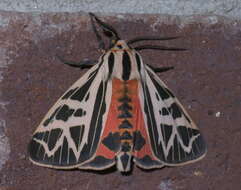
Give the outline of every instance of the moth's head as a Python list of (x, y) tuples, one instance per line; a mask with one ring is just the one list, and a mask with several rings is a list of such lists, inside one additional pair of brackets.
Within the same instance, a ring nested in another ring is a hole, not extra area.
[(129, 50), (130, 48), (126, 42), (125, 40), (118, 40), (115, 44), (111, 49), (112, 51), (125, 50)]
[[(183, 51), (187, 50), (184, 48), (180, 48), (168, 47), (156, 45), (147, 45), (149, 44), (142, 45), (138, 45), (134, 47), (133, 46), (135, 43), (143, 41), (147, 41), (154, 40), (159, 41), (176, 39), (180, 37), (159, 37), (145, 36), (139, 37), (129, 40), (126, 42), (120, 39), (119, 35), (113, 27), (102, 21), (98, 18), (92, 13), (89, 13), (91, 20), (92, 27), (98, 41), (100, 49), (106, 51), (112, 49), (112, 50), (129, 49), (134, 49), (138, 51), (145, 49), (151, 49), (169, 51)], [(104, 41), (99, 33), (96, 28), (96, 24), (100, 27), (102, 31), (102, 35), (106, 36), (109, 40), (109, 47), (106, 48), (105, 45)]]
[(96, 36), (99, 43), (99, 48), (102, 49), (106, 50), (105, 47), (105, 45), (102, 39), (100, 34), (98, 32), (95, 26), (95, 22), (102, 30), (103, 35), (107, 37), (109, 40), (109, 45), (108, 49), (109, 49), (115, 46), (116, 44), (120, 39), (119, 35), (118, 34), (114, 28), (106, 23), (102, 21), (98, 18), (92, 13), (89, 13), (91, 20), (92, 26)]

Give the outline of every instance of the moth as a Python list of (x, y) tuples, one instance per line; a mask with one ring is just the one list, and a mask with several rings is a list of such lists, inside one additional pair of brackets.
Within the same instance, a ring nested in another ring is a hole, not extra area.
[[(46, 167), (61, 169), (68, 169), (77, 168), (81, 169), (102, 170), (115, 166), (121, 172), (128, 172), (132, 170), (133, 162), (140, 168), (147, 169), (160, 168), (164, 166), (177, 166), (186, 164), (202, 159), (206, 153), (206, 145), (199, 130), (186, 111), (174, 95), (158, 77), (156, 72), (163, 72), (172, 69), (172, 67), (156, 68), (143, 62), (139, 50), (149, 49), (173, 51), (180, 51), (186, 49), (168, 47), (156, 45), (143, 45), (135, 46), (136, 42), (170, 40), (178, 37), (140, 37), (127, 41), (121, 40), (118, 34), (114, 28), (101, 20), (92, 13), (89, 13), (93, 30), (99, 43), (99, 48), (104, 52), (97, 62), (91, 61), (84, 61), (79, 63), (67, 62), (70, 66), (82, 68), (90, 68), (78, 81), (73, 84), (55, 104), (46, 115), (34, 133), (28, 148), (31, 161), (35, 164)], [(103, 35), (109, 40), (108, 48), (104, 42)]]

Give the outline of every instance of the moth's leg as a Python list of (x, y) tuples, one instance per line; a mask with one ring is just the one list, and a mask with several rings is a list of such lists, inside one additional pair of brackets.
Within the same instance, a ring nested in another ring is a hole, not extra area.
[(165, 72), (169, 70), (174, 69), (174, 67), (173, 66), (167, 67), (159, 67), (161, 68), (154, 67), (148, 64), (148, 65), (153, 71), (158, 73)]
[(81, 69), (90, 68), (96, 64), (97, 62), (97, 61), (85, 59), (85, 60), (78, 62), (69, 61), (67, 62), (62, 62), (65, 64), (73, 67), (77, 67)]
[(73, 67), (77, 67), (81, 69), (90, 68), (98, 62), (95, 60), (93, 60), (85, 59), (79, 62), (67, 61), (62, 58), (58, 56), (57, 56), (60, 61), (65, 64)]

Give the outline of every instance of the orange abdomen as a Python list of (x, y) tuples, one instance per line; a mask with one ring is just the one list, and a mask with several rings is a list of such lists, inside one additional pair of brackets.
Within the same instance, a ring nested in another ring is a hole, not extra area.
[(149, 144), (149, 139), (145, 127), (143, 116), (140, 105), (138, 93), (138, 82), (136, 79), (124, 81), (114, 78), (112, 81), (112, 93), (111, 102), (107, 119), (101, 139), (101, 144), (100, 144), (96, 155), (101, 155), (108, 159), (112, 159), (117, 158), (117, 166), (119, 170), (124, 171), (129, 171), (131, 163), (132, 156), (141, 157), (147, 154), (152, 155)]

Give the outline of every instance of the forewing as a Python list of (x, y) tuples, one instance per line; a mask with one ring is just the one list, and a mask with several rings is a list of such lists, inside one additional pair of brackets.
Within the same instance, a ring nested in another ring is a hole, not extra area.
[(183, 107), (173, 94), (152, 70), (146, 65), (146, 69), (142, 78), (142, 87), (139, 94), (142, 106), (143, 114), (145, 122), (146, 129), (148, 132), (149, 139), (151, 146), (152, 151), (156, 158), (160, 161), (165, 165), (180, 165), (201, 159), (205, 155), (206, 151), (206, 146), (202, 136), (199, 130), (192, 120)]
[(111, 91), (107, 92), (107, 82), (103, 79), (104, 75), (102, 64), (97, 64), (75, 83), (68, 90), (56, 103), (50, 110), (44, 118), (35, 132), (29, 146), (30, 159), (36, 164), (48, 167), (61, 168), (72, 168), (79, 167), (94, 158), (104, 123), (106, 119), (106, 110), (108, 106), (109, 98), (111, 95)]

